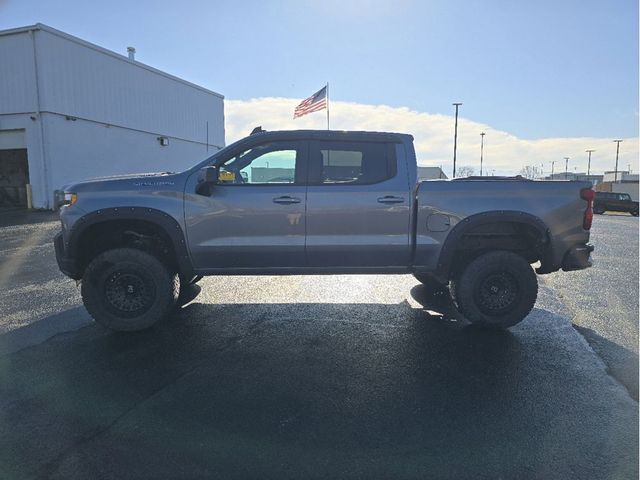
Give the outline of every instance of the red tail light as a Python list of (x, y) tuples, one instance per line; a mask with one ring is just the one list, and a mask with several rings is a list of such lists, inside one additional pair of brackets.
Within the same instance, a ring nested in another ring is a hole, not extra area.
[(593, 215), (593, 201), (595, 197), (595, 191), (590, 188), (585, 188), (580, 191), (580, 196), (582, 199), (587, 201), (587, 208), (584, 213), (583, 220), (583, 228), (589, 231), (592, 225)]

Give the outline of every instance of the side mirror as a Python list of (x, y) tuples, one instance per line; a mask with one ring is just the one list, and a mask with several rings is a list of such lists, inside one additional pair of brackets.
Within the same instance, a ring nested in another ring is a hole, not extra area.
[(218, 183), (218, 166), (207, 166), (200, 169), (198, 176), (196, 189), (196, 193), (203, 195), (210, 195), (210, 187)]

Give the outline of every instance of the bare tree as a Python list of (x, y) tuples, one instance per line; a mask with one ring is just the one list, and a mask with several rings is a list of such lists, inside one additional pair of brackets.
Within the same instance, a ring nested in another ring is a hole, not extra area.
[(475, 171), (473, 167), (469, 166), (461, 166), (456, 173), (458, 177), (464, 177), (473, 176), (473, 175)]
[(542, 175), (542, 171), (540, 167), (529, 165), (527, 165), (522, 168), (520, 172), (520, 175), (528, 179), (534, 179), (541, 176)]

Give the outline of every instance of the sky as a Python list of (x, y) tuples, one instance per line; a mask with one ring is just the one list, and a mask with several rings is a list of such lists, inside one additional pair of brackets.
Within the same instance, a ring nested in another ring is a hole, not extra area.
[(593, 171), (614, 170), (616, 137), (624, 140), (620, 147), (620, 169), (638, 170), (638, 2), (633, 0), (539, 0), (535, 2), (515, 2), (511, 0), (321, 0), (150, 1), (0, 0), (0, 30), (40, 22), (125, 55), (127, 45), (137, 47), (136, 59), (225, 95), (226, 142), (245, 136), (257, 124), (269, 130), (285, 128), (327, 128), (325, 111), (292, 121), (294, 105), (330, 82), (331, 128), (402, 131), (414, 135), (421, 165), (442, 165), (450, 174), (453, 151), (453, 102), (460, 102), (458, 164), (479, 168), (480, 132), (485, 131), (485, 168), (498, 173), (517, 173), (523, 165), (541, 165), (546, 173), (564, 163), (563, 157), (570, 157), (569, 170), (586, 171), (587, 149), (593, 149)]

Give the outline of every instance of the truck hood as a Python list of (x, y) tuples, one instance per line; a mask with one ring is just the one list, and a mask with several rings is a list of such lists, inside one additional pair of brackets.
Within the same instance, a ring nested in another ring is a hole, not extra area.
[(181, 179), (181, 174), (170, 172), (160, 172), (156, 173), (144, 173), (97, 177), (65, 185), (62, 189), (67, 192), (77, 193), (83, 191), (95, 191), (129, 189), (135, 189), (143, 187), (163, 187), (170, 188), (178, 183)]

